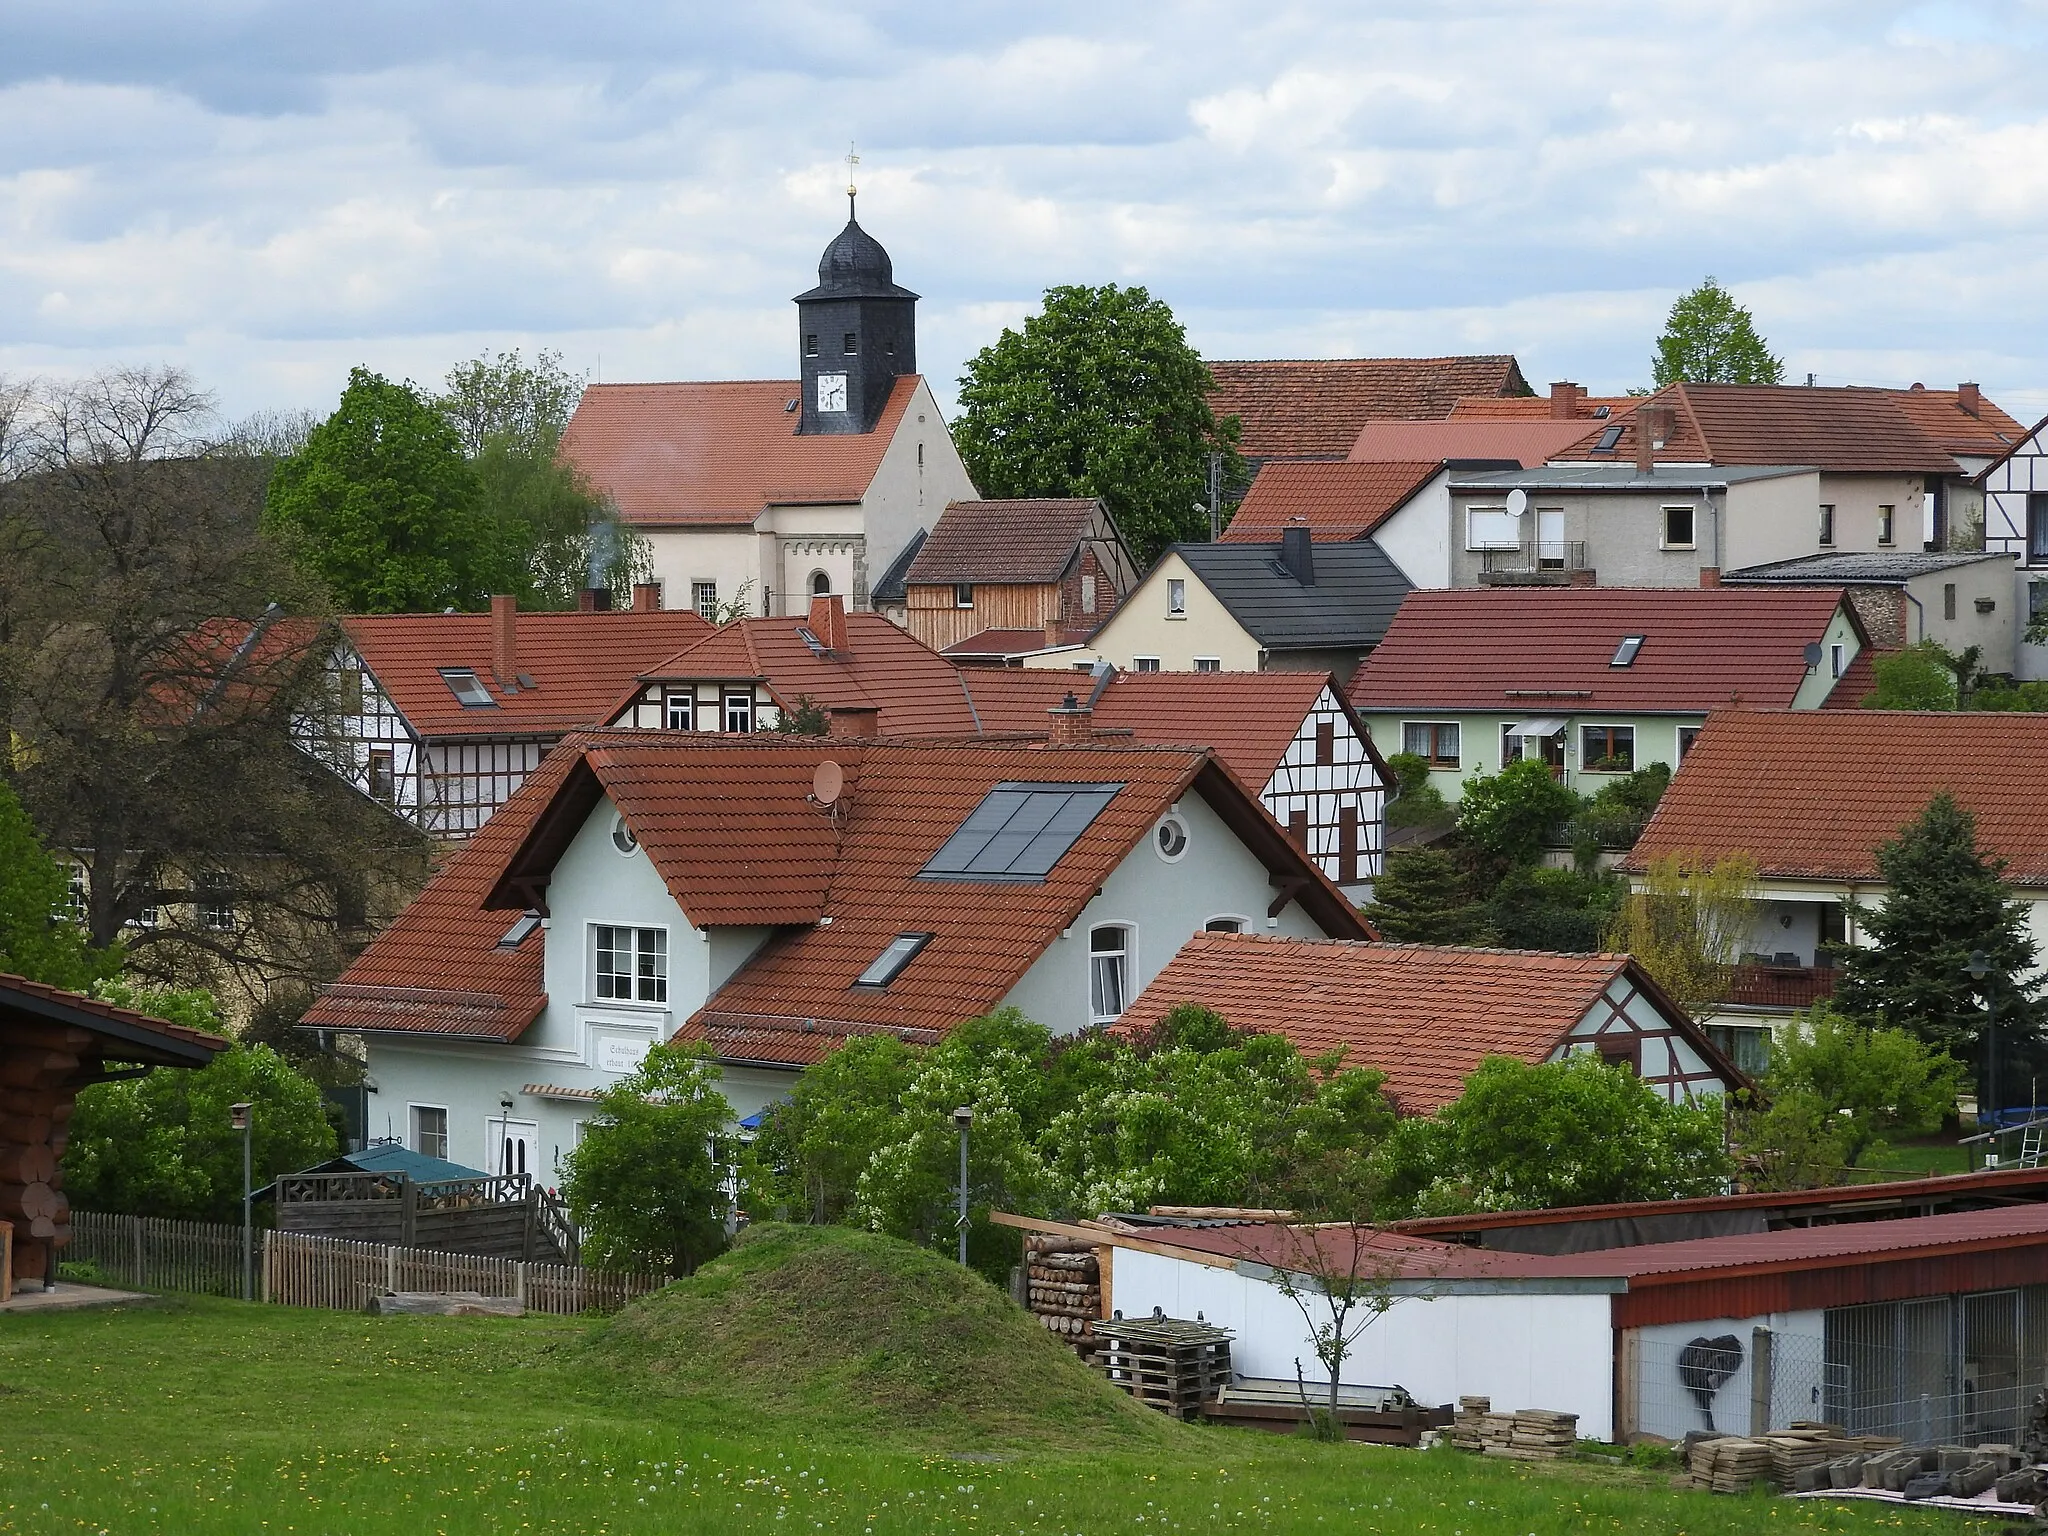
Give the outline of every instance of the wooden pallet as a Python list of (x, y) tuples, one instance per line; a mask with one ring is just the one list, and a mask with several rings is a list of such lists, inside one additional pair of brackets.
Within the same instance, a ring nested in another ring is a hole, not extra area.
[(1214, 1399), (1231, 1379), (1230, 1332), (1201, 1322), (1156, 1317), (1142, 1320), (1113, 1319), (1097, 1321), (1092, 1327), (1101, 1341), (1094, 1362), (1110, 1381), (1147, 1405), (1185, 1419), (1201, 1417), (1204, 1404)]

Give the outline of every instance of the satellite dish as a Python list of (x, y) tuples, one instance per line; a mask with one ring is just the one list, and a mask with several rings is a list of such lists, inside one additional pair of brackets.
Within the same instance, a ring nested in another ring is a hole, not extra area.
[(820, 805), (829, 806), (835, 804), (844, 789), (844, 771), (842, 765), (831, 759), (820, 761), (815, 770), (813, 780), (813, 797)]
[(1505, 499), (1506, 510), (1509, 515), (1519, 518), (1526, 512), (1528, 504), (1527, 492), (1519, 487), (1509, 491)]

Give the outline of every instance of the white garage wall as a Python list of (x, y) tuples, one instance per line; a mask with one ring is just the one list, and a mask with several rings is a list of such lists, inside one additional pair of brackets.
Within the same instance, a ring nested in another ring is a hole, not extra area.
[[(1344, 1381), (1362, 1385), (1401, 1385), (1423, 1404), (1455, 1403), (1461, 1395), (1487, 1395), (1497, 1410), (1541, 1408), (1578, 1413), (1580, 1436), (1611, 1438), (1613, 1396), (1611, 1302), (1607, 1292), (1560, 1293), (1519, 1288), (1483, 1294), (1463, 1293), (1401, 1300), (1360, 1338), (1342, 1372)], [(1293, 1379), (1297, 1357), (1311, 1381), (1321, 1372), (1301, 1310), (1269, 1282), (1198, 1263), (1121, 1248), (1114, 1251), (1111, 1303), (1127, 1317), (1149, 1315), (1156, 1305), (1169, 1317), (1205, 1319), (1233, 1332), (1232, 1365), (1240, 1375)]]

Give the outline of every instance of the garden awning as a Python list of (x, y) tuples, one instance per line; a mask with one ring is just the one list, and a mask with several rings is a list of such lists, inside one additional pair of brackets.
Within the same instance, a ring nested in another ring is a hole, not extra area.
[(1566, 728), (1567, 721), (1559, 717), (1537, 717), (1519, 723), (1509, 728), (1508, 735), (1526, 738), (1547, 738), (1557, 735)]

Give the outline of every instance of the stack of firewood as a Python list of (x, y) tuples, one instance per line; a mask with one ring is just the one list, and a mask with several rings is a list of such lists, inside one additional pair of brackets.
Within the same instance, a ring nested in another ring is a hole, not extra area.
[(1028, 1234), (1025, 1239), (1026, 1304), (1043, 1326), (1074, 1347), (1083, 1358), (1091, 1357), (1100, 1345), (1092, 1325), (1102, 1317), (1102, 1294), (1098, 1258), (1093, 1245), (1055, 1235)]
[(0, 1218), (14, 1224), (13, 1267), (16, 1280), (44, 1279), (54, 1265), (54, 1250), (70, 1239), (70, 1207), (62, 1191), (61, 1156), (68, 1133), (76, 1076), (81, 1072), (80, 1044), (90, 1044), (90, 1035), (58, 1025), (14, 1024), (5, 1061), (0, 1061)]

